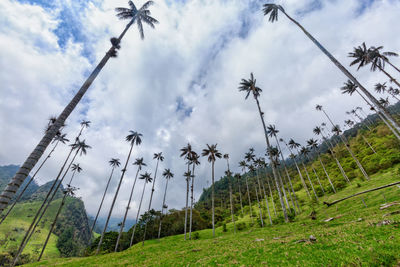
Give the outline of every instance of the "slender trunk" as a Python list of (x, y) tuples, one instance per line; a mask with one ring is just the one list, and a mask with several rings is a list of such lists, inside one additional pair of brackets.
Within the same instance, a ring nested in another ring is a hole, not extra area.
[(214, 200), (215, 191), (214, 184), (214, 163), (216, 162), (212, 161), (212, 223), (213, 233), (213, 237), (215, 237), (215, 217)]
[(280, 170), (277, 170), (277, 172), (279, 180), (279, 184), (282, 189), (283, 195), (284, 195), (284, 199), (288, 209), (290, 210), (289, 202), (288, 201), (285, 188), (283, 182), (281, 175)]
[(165, 190), (164, 194), (162, 207), (161, 212), (160, 219), (159, 228), (158, 235), (158, 239), (160, 239), (161, 232), (162, 218), (165, 205), (166, 196), (168, 184), (169, 179), (167, 178)]
[(147, 184), (146, 180), (144, 180), (144, 184), (142, 193), (140, 202), (137, 214), (135, 223), (130, 242), (130, 248), (133, 244), (134, 238), (136, 227), (137, 226), (140, 212), (143, 198), (145, 190), (146, 184)]
[(392, 67), (399, 72), (400, 72), (400, 69), (395, 66), (388, 60), (385, 61)]
[(254, 184), (256, 195), (257, 202), (258, 204), (260, 219), (261, 223), (261, 227), (263, 227), (264, 226), (262, 213), (261, 206), (259, 200), (257, 186), (258, 185)]
[[(155, 190), (154, 189), (156, 179), (157, 175), (158, 166), (159, 162), (159, 158), (157, 161), (155, 173), (153, 182), (152, 186), (150, 199), (149, 203), (148, 212), (150, 212), (151, 208), (153, 194)], [(147, 227), (147, 223), (146, 221), (145, 226), (143, 238), (142, 245), (144, 245), (144, 242), (146, 238)]]
[(103, 203), (106, 195), (107, 190), (109, 186), (115, 167), (113, 167), (109, 178), (103, 195), (100, 205), (98, 210), (90, 232), (92, 233), (95, 226)]
[(369, 147), (373, 152), (373, 153), (377, 154), (377, 153), (372, 146), (365, 137), (361, 134), (360, 134), (362, 138)]
[(377, 68), (378, 67), (380, 71), (382, 71), (388, 78), (389, 76), (390, 82), (394, 82), (400, 89), (400, 83), (393, 77), (380, 66), (378, 64)]
[(249, 204), (250, 216), (250, 217), (253, 223), (252, 209), (251, 202), (250, 193), (248, 185), (248, 180), (246, 175), (245, 181), (246, 181), (247, 192)]
[(192, 171), (192, 175), (191, 192), (191, 200), (189, 222), (189, 238), (191, 241), (192, 224), (192, 214), (194, 198), (194, 180), (195, 176), (194, 173), (195, 169), (195, 165), (193, 162)]
[[(184, 233), (184, 240), (188, 239), (187, 238), (187, 219), (188, 207), (189, 191), (189, 184), (190, 180), (189, 179), (191, 178), (187, 177), (186, 179), (187, 185), (186, 203), (185, 212), (185, 216)], [(188, 161), (188, 174), (190, 170), (190, 168), (189, 170), (190, 165)]]
[(312, 162), (310, 157), (306, 155), (306, 159), (307, 157), (310, 162), (311, 167), (315, 176), (316, 176), (318, 182), (323, 193), (324, 195), (325, 193), (324, 189), (321, 183), (318, 175), (315, 169), (312, 165)]
[[(257, 168), (256, 172), (258, 187), (258, 191), (260, 195), (260, 201), (262, 202), (261, 184), (259, 174), (259, 172)], [(261, 217), (262, 219), (262, 215), (260, 203), (258, 199), (258, 195), (257, 197), (257, 201), (259, 205)], [(272, 223), (270, 215), (269, 210), (268, 210), (269, 218), (272, 225)], [(262, 224), (263, 227), (263, 222), (261, 218)], [(264, 192), (264, 197), (265, 195), (265, 190)], [(268, 209), (269, 209), (269, 207), (267, 207)]]
[(326, 170), (326, 169), (318, 152), (318, 158), (321, 165), (328, 180), (335, 194), (336, 192), (336, 190), (333, 184), (327, 171)]
[(267, 182), (269, 189), (270, 195), (272, 202), (274, 213), (276, 217), (277, 215), (277, 214), (276, 210), (273, 196), (271, 187), (269, 181), (268, 176), (267, 178)]
[(97, 255), (100, 251), (101, 245), (103, 241), (105, 233), (107, 229), (110, 218), (112, 214), (113, 210), (119, 191), (125, 174), (127, 170), (127, 166), (132, 152), (134, 143), (132, 141), (130, 148), (126, 162), (123, 169), (122, 168), (122, 172), (118, 186), (113, 199), (112, 204), (109, 211), (106, 222), (99, 241), (95, 255)]
[(52, 224), (49, 232), (46, 239), (41, 252), (39, 256), (37, 261), (40, 261), (42, 256), (44, 252), (48, 242), (56, 224), (58, 217), (65, 203), (65, 198), (66, 200), (67, 193), (65, 193), (61, 203), (58, 209), (54, 220)]
[[(275, 181), (277, 189), (280, 202), (285, 220), (285, 223), (289, 221), (285, 205), (282, 197), (282, 193), (279, 184), (277, 172), (275, 164), (273, 159), (269, 152), (268, 155), (271, 163), (271, 167)], [(263, 127), (267, 146), (267, 153), (271, 148), (271, 146), (268, 138), (266, 126), (264, 121), (263, 114), (261, 110), (259, 102), (257, 97), (254, 97), (256, 101)]]
[(396, 130), (400, 132), (400, 127), (398, 124), (385, 108), (381, 105), (378, 101), (355, 77), (331, 54), (309, 33), (295, 20), (288, 15), (287, 13), (282, 10), (281, 10), (289, 20), (290, 20), (297, 25), (322, 52), (347, 76), (348, 80), (349, 79), (359, 87), (361, 91), (365, 94), (376, 107), (379, 111), (383, 113), (384, 115), (390, 122), (395, 128)]
[(266, 194), (264, 183), (260, 183), (262, 184), (263, 194), (264, 192), (264, 197), (266, 202), (267, 210), (269, 218), (270, 223), (272, 226), (272, 220), (269, 207), (268, 198)]
[(21, 198), (29, 186), (36, 176), (37, 174), (45, 163), (51, 156), (51, 155), (55, 150), (59, 142), (59, 140), (58, 140), (52, 149), (44, 160), (34, 174), (30, 179), (23, 189), (17, 197), (6, 213), (2, 218), (0, 222), (0, 226), (2, 224), (4, 220), (5, 220), (17, 203)]
[(130, 209), (130, 204), (132, 199), (133, 193), (137, 179), (140, 170), (140, 166), (138, 166), (137, 173), (136, 173), (134, 182), (131, 190), (130, 195), (124, 216), (123, 220), (121, 224), (120, 230), (118, 236), (115, 247), (114, 252), (117, 252), (118, 250), (119, 242), (122, 235), (122, 234), (125, 224), (129, 209)]
[(319, 201), (318, 197), (315, 190), (313, 186), (313, 184), (311, 180), (307, 169), (303, 161), (301, 161), (301, 163), (303, 167), (309, 182), (311, 186), (313, 192), (316, 198), (317, 202)]
[(242, 201), (242, 194), (241, 190), (240, 181), (241, 180), (237, 179), (238, 182), (239, 196), (241, 208), (241, 212), (243, 216), (244, 215)]
[(228, 177), (229, 181), (229, 187), (230, 199), (230, 203), (231, 217), (234, 228), (234, 233), (236, 233), (236, 229), (234, 217), (233, 205), (232, 192), (231, 180), (230, 178), (232, 177)]

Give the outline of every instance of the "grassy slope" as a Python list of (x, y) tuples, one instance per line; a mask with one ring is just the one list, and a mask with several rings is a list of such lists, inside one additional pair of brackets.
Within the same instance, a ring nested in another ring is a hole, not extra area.
[[(293, 223), (268, 226), (264, 228), (253, 227), (245, 229), (233, 235), (233, 224), (227, 224), (228, 232), (223, 234), (222, 227), (216, 229), (217, 238), (213, 239), (211, 229), (199, 231), (200, 239), (184, 242), (182, 235), (164, 238), (159, 242), (155, 240), (147, 241), (145, 245), (137, 244), (132, 248), (122, 252), (83, 258), (73, 258), (61, 260), (46, 260), (30, 266), (115, 266), (119, 265), (130, 266), (144, 265), (185, 266), (189, 264), (200, 265), (297, 265), (320, 266), (355, 265), (365, 265), (392, 266), (400, 263), (400, 215), (393, 215), (383, 218), (390, 220), (392, 224), (379, 227), (376, 223), (381, 222), (384, 214), (400, 209), (399, 205), (383, 210), (379, 210), (379, 205), (385, 202), (382, 193), (388, 201), (400, 200), (400, 188), (394, 187), (364, 195), (364, 199), (369, 208), (364, 207), (359, 197), (342, 202), (333, 207), (327, 208), (322, 205), (315, 205), (318, 220), (311, 220), (309, 216), (312, 203), (302, 205), (303, 213), (297, 217)], [(398, 166), (382, 174), (375, 174), (370, 182), (353, 181), (352, 184), (334, 196), (321, 198), (321, 203), (324, 199), (331, 201), (340, 197), (399, 180)], [(295, 243), (301, 239), (306, 239), (313, 234), (318, 240), (314, 243), (307, 242)], [(322, 222), (328, 217), (343, 216), (330, 222)], [(238, 221), (249, 223), (250, 217), (246, 216)], [(300, 197), (305, 199), (305, 194), (299, 193)], [(262, 241), (254, 241), (257, 239), (265, 239)]]
[[(5, 244), (0, 246), (0, 252), (9, 251), (7, 250), (17, 249), (25, 233), (33, 219), (33, 217), (28, 217), (28, 214), (31, 215), (40, 207), (41, 202), (36, 201), (34, 202), (28, 202), (17, 204), (9, 216), (2, 224), (0, 227), (0, 240), (4, 240), (6, 233), (10, 233), (8, 240)], [(46, 214), (44, 218), (46, 220), (43, 229), (41, 223), (38, 228), (41, 232), (36, 232), (31, 239), (24, 251), (24, 254), (34, 254), (38, 251), (40, 252), (49, 230), (51, 222), (55, 216), (58, 207), (60, 203), (61, 199), (58, 199), (53, 202)], [(56, 246), (57, 238), (54, 234), (52, 234), (45, 251), (44, 258), (50, 258), (59, 257), (59, 252)]]

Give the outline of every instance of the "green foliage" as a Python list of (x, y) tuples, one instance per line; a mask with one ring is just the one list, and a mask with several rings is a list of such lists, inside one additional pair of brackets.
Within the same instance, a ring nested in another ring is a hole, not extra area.
[(226, 223), (224, 223), (223, 226), (223, 232), (227, 232)]
[(236, 223), (236, 229), (239, 231), (245, 230), (247, 227), (245, 222), (241, 221), (241, 222)]
[(192, 239), (195, 240), (196, 240), (200, 239), (200, 235), (199, 232), (194, 232), (193, 235)]

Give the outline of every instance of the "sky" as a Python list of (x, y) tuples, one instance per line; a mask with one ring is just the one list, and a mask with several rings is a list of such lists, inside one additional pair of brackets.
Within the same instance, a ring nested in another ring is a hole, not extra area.
[[(153, 29), (145, 25), (145, 39), (141, 40), (135, 24), (122, 40), (118, 58), (111, 58), (80, 103), (68, 119), (64, 132), (73, 140), (80, 128), (80, 120), (92, 121), (90, 128), (84, 130), (83, 139), (92, 147), (86, 156), (77, 158), (83, 170), (75, 179), (75, 184), (89, 214), (95, 215), (111, 169), (107, 162), (112, 158), (119, 158), (124, 165), (129, 149), (125, 137), (131, 129), (143, 133), (142, 144), (134, 147), (133, 154), (118, 197), (113, 217), (121, 217), (126, 207), (137, 168), (131, 164), (135, 158), (143, 157), (148, 166), (142, 170), (154, 174), (156, 164), (153, 153), (163, 152), (165, 160), (159, 165), (152, 208), (161, 209), (165, 180), (160, 174), (167, 167), (176, 175), (169, 184), (167, 198), (168, 208), (181, 208), (185, 206), (186, 184), (183, 174), (187, 166), (180, 156), (180, 149), (190, 142), (198, 154), (209, 144), (215, 144), (223, 154), (229, 153), (232, 169), (238, 173), (238, 163), (250, 147), (254, 147), (258, 156), (264, 156), (265, 140), (255, 101), (251, 96), (245, 101), (245, 95), (237, 89), (242, 78), (248, 79), (252, 71), (257, 79), (257, 84), (263, 91), (259, 99), (267, 124), (274, 124), (283, 139), (293, 138), (302, 144), (308, 139), (314, 137), (311, 129), (325, 121), (323, 115), (315, 110), (315, 104), (321, 104), (338, 124), (347, 119), (345, 112), (358, 106), (368, 109), (358, 96), (341, 95), (340, 88), (347, 79), (294, 24), (280, 14), (278, 22), (270, 23), (261, 10), (265, 1), (217, 0), (157, 0), (150, 9), (153, 15), (160, 23)], [(127, 7), (127, 1), (112, 0), (65, 1), (1, 0), (0, 8), (0, 165), (21, 164), (41, 139), (48, 118), (61, 112), (110, 46), (109, 38), (120, 35), (127, 22), (116, 19), (114, 7)], [(400, 2), (392, 0), (282, 0), (277, 2), (323, 44), (339, 61), (348, 66), (352, 59), (346, 56), (355, 47), (366, 41), (367, 46), (384, 46), (385, 51), (400, 52), (400, 35), (394, 33), (400, 12)], [(40, 185), (54, 179), (69, 150), (67, 145), (58, 148), (38, 175), (37, 180)], [(211, 184), (211, 167), (205, 157), (196, 171), (195, 188), (195, 199), (199, 198), (203, 189)], [(389, 80), (380, 73), (354, 67), (348, 68), (372, 93), (374, 84)], [(121, 173), (119, 169), (113, 177), (101, 217), (106, 215)], [(136, 217), (143, 181), (139, 180), (135, 188), (129, 218)], [(225, 160), (217, 160), (215, 169), (216, 181), (222, 176), (227, 166)], [(147, 208), (150, 192), (148, 185), (143, 206)], [(399, 67), (400, 60), (394, 57), (391, 61)], [(398, 77), (397, 73), (387, 67), (388, 71)], [(145, 1), (134, 2), (140, 7)]]

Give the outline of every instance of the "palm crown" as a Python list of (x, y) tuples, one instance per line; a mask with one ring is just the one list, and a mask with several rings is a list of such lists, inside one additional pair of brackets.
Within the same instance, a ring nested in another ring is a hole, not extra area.
[(141, 8), (137, 9), (135, 5), (132, 1), (127, 2), (129, 3), (130, 8), (119, 7), (115, 9), (117, 13), (117, 17), (122, 20), (127, 19), (131, 21), (128, 23), (132, 24), (136, 22), (142, 40), (143, 38), (144, 40), (143, 22), (147, 24), (151, 27), (154, 28), (155, 26), (158, 22), (155, 18), (151, 17), (151, 13), (148, 9), (148, 7), (155, 3), (152, 1), (147, 1)]
[(140, 175), (139, 179), (141, 179), (145, 180), (146, 183), (152, 182), (151, 174), (147, 172), (144, 172), (146, 173)]
[(207, 148), (205, 149), (203, 149), (202, 156), (208, 156), (208, 161), (211, 162), (215, 162), (216, 158), (221, 158), (222, 156), (222, 155), (217, 149), (217, 144), (215, 144), (211, 145), (211, 146), (207, 144)]
[(77, 171), (78, 173), (82, 171), (82, 169), (79, 164), (72, 164), (71, 168), (73, 172), (74, 171)]
[(276, 129), (275, 126), (276, 125), (269, 125), (267, 128), (267, 132), (270, 137), (276, 136), (276, 134), (280, 131)]
[(294, 141), (294, 139), (290, 139), (288, 143), (288, 144), (291, 149), (297, 148), (301, 146), (300, 144)]
[(384, 93), (386, 91), (387, 85), (386, 87), (386, 82), (382, 84), (380, 83), (375, 84), (375, 87), (374, 88), (377, 93)]
[(119, 159), (115, 158), (112, 158), (109, 162), (109, 164), (113, 167), (119, 167), (121, 163), (120, 163)]
[(318, 146), (318, 141), (314, 139), (310, 138), (312, 139), (307, 140), (307, 144), (309, 148), (310, 147), (312, 149), (316, 149)]
[(143, 156), (142, 158), (137, 158), (133, 164), (133, 165), (137, 165), (140, 171), (142, 168), (142, 166), (147, 166), (144, 162)]
[(139, 145), (141, 144), (142, 140), (141, 141), (142, 134), (139, 133), (135, 131), (129, 130), (130, 134), (127, 136), (126, 137), (126, 141), (131, 143), (132, 147), (134, 144)]
[(243, 91), (246, 92), (246, 96), (245, 99), (247, 99), (251, 92), (253, 94), (254, 98), (256, 98), (257, 99), (262, 91), (262, 89), (256, 86), (256, 78), (255, 80), (252, 72), (250, 75), (250, 79), (246, 80), (247, 79), (242, 79), (241, 83), (240, 81), (239, 91)]
[(90, 127), (90, 125), (91, 121), (87, 121), (83, 120), (80, 124), (82, 127), (86, 128)]
[(356, 90), (358, 86), (354, 83), (352, 81), (348, 80), (344, 85), (342, 88), (341, 86), (342, 94), (344, 94), (346, 93), (352, 95)]
[(87, 149), (92, 148), (88, 145), (86, 145), (85, 140), (81, 141), (78, 139), (77, 138), (77, 142), (71, 145), (70, 145), (74, 151), (75, 150), (80, 151), (80, 155), (85, 154), (86, 156), (87, 150)]
[(58, 141), (64, 144), (67, 142), (69, 142), (69, 139), (66, 138), (66, 134), (58, 134), (60, 135), (56, 135), (53, 142), (56, 141)]
[(318, 126), (317, 126), (313, 129), (313, 133), (317, 135), (320, 135), (322, 131), (320, 127)]
[(171, 169), (165, 169), (162, 175), (167, 179), (171, 179), (174, 175), (170, 170)]
[(242, 160), (244, 161), (240, 161), (239, 163), (239, 167), (243, 168), (242, 169), (242, 171), (246, 171), (245, 170), (247, 167), (246, 161)]
[(263, 12), (266, 17), (269, 13), (269, 20), (270, 22), (274, 22), (278, 20), (278, 14), (280, 9), (283, 13), (284, 11), (283, 7), (279, 5), (273, 4), (267, 3), (269, 4), (264, 4)]
[(160, 153), (154, 153), (153, 159), (156, 159), (162, 161), (164, 160), (164, 155), (163, 157), (162, 152), (158, 152)]

